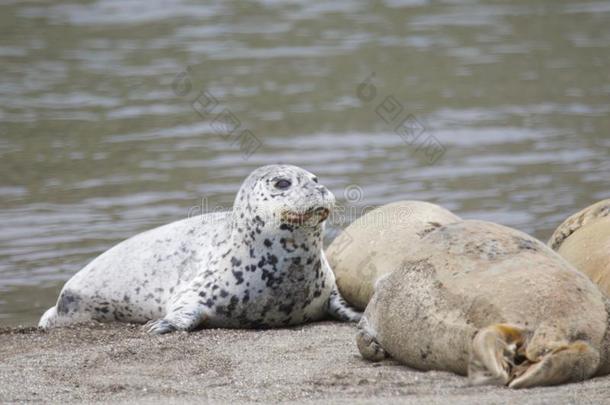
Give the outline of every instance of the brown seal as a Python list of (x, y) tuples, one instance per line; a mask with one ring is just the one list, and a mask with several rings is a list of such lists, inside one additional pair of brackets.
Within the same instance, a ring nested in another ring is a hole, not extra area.
[(519, 388), (557, 384), (581, 380), (610, 372), (610, 337), (608, 333), (608, 301), (591, 281), (541, 242), (521, 232), (499, 225), (482, 221), (461, 221), (440, 228), (430, 233), (419, 242), (416, 253), (406, 255), (390, 246), (386, 249), (403, 259), (395, 270), (378, 282), (375, 293), (360, 323), (357, 344), (362, 356), (373, 361), (390, 356), (409, 366), (423, 370), (445, 370), (468, 376), (473, 384), (496, 384)]
[(610, 199), (598, 202), (571, 216), (560, 225), (553, 234), (548, 243), (550, 247), (556, 251), (576, 268), (589, 276), (606, 295), (610, 296)]
[[(401, 257), (406, 257), (417, 247), (418, 241), (428, 233), (443, 225), (458, 221), (461, 219), (444, 208), (434, 204), (418, 201), (399, 201), (375, 209), (362, 216), (347, 227), (331, 244), (327, 250), (327, 257), (335, 274), (338, 287), (344, 298), (352, 305), (363, 310), (373, 294), (375, 282), (389, 271), (396, 268)], [(402, 252), (398, 257), (395, 252)]]

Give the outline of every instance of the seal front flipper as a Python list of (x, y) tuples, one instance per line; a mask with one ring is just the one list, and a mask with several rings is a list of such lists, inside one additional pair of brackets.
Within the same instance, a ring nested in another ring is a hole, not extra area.
[(149, 334), (164, 334), (176, 331), (191, 331), (200, 327), (204, 319), (205, 319), (204, 310), (201, 306), (193, 306), (179, 305), (167, 313), (164, 318), (148, 322), (144, 326)]
[(376, 333), (370, 326), (367, 318), (364, 315), (358, 325), (359, 330), (356, 339), (357, 346), (363, 358), (373, 362), (378, 362), (391, 357), (380, 345), (376, 338)]
[(359, 322), (362, 316), (362, 313), (356, 310), (348, 304), (346, 302), (340, 294), (336, 286), (334, 286), (332, 291), (331, 291), (327, 305), (327, 311), (329, 315), (338, 320), (348, 322)]
[(157, 319), (159, 320), (151, 321), (147, 322), (144, 326), (147, 333), (155, 335), (156, 334), (164, 334), (173, 332), (177, 330), (175, 326), (168, 321), (164, 319)]

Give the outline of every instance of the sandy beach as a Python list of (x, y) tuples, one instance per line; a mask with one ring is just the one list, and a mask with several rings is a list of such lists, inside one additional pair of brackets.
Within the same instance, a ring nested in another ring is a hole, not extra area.
[(361, 360), (354, 342), (355, 326), (331, 322), (324, 322), (295, 328), (260, 331), (228, 330), (209, 330), (149, 337), (139, 326), (119, 324), (93, 324), (44, 332), (34, 328), (0, 328), (0, 402), (89, 403), (227, 403), (275, 402), (306, 403), (379, 403), (388, 401), (404, 403), (593, 403), (598, 404), (610, 401), (610, 377), (603, 377), (576, 384), (517, 391), (501, 387), (470, 387), (466, 378), (443, 372), (422, 372), (410, 369), (391, 361), (375, 364)]

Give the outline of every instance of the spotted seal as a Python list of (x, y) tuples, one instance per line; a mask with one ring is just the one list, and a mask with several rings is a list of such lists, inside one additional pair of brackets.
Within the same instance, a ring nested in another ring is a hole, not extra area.
[[(381, 206), (368, 212), (354, 221), (331, 243), (326, 252), (331, 267), (334, 272), (339, 290), (347, 302), (359, 309), (364, 309), (373, 294), (375, 282), (398, 265), (397, 261), (409, 254), (412, 249), (416, 249), (418, 241), (429, 232), (443, 225), (461, 220), (460, 218), (443, 207), (423, 201), (398, 201)], [(400, 256), (395, 254), (401, 252)]]
[(321, 319), (327, 315), (345, 321), (358, 321), (361, 314), (345, 304), (337, 290), (334, 277), (322, 249), (322, 235), (325, 221), (334, 205), (334, 196), (327, 188), (319, 184), (316, 176), (298, 167), (287, 165), (271, 165), (256, 169), (247, 177), (236, 196), (232, 211), (204, 215), (175, 222), (137, 235), (113, 247), (95, 259), (67, 282), (60, 293), (57, 303), (42, 316), (38, 326), (48, 328), (90, 320), (147, 323), (149, 333), (157, 334), (208, 327), (237, 328), (267, 328), (294, 325)]
[(609, 302), (589, 279), (541, 242), (519, 231), (489, 222), (468, 220), (443, 226), (427, 234), (406, 257), (399, 250), (393, 253), (402, 256), (402, 264), (377, 283), (375, 292), (359, 325), (357, 344), (363, 358), (378, 361), (390, 356), (409, 366), (423, 370), (445, 370), (468, 376), (472, 384), (496, 384), (519, 388), (559, 384), (610, 373), (610, 334), (608, 328)]
[(588, 275), (606, 295), (610, 297), (610, 198), (594, 204), (569, 217), (558, 227), (547, 244), (579, 270)]

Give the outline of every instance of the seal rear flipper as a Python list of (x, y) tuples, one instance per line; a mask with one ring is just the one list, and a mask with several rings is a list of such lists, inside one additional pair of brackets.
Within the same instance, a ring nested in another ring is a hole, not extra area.
[(528, 361), (516, 369), (516, 377), (508, 384), (512, 388), (527, 388), (537, 386), (544, 386), (555, 385), (568, 382), (582, 381), (594, 375), (599, 365), (600, 359), (600, 353), (585, 341), (577, 341), (572, 343), (560, 346), (545, 354), (541, 358), (534, 362)]
[(327, 306), (327, 311), (329, 315), (338, 320), (348, 322), (359, 322), (362, 317), (362, 313), (358, 311), (352, 307), (348, 304), (346, 302), (340, 294), (336, 286), (336, 284), (331, 292)]
[(468, 376), (471, 384), (476, 385), (492, 384), (493, 385), (507, 385), (511, 377), (511, 371), (517, 362), (525, 340), (525, 331), (517, 326), (506, 324), (496, 324), (479, 330), (473, 339), (468, 367)]
[(44, 329), (48, 329), (54, 327), (56, 323), (57, 317), (57, 310), (56, 306), (52, 306), (54, 307), (49, 308), (43, 315), (39, 321), (38, 326), (40, 328)]
[[(45, 329), (66, 326), (93, 320), (104, 321), (104, 319), (99, 319), (94, 316), (89, 307), (83, 305), (82, 297), (78, 294), (68, 289), (64, 289), (60, 294), (56, 304), (45, 312), (38, 323), (38, 327)], [(102, 315), (106, 315), (106, 313), (99, 313)]]

